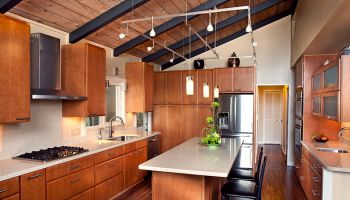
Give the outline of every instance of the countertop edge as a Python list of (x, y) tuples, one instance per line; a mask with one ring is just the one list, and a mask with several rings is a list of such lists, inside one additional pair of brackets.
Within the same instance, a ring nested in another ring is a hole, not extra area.
[[(160, 132), (155, 131), (151, 133), (151, 134), (134, 139), (117, 143), (108, 147), (106, 147), (96, 150), (92, 150), (84, 153), (69, 157), (50, 162), (44, 163), (37, 162), (39, 166), (35, 166), (30, 168), (18, 171), (4, 175), (0, 176), (0, 181), (3, 181), (29, 173), (39, 170), (47, 168), (52, 166), (57, 165), (74, 160), (84, 157), (99, 153), (100, 152), (108, 150), (116, 147), (125, 145), (130, 143), (139, 141), (156, 135), (160, 135), (162, 133)], [(35, 162), (29, 161), (16, 160), (20, 163), (20, 162), (35, 163)], [(5, 159), (8, 160), (15, 160), (13, 159)]]

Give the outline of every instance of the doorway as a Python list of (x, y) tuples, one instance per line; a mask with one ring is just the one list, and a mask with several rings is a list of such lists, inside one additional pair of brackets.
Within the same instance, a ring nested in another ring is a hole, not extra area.
[(283, 153), (286, 153), (287, 147), (287, 142), (288, 130), (287, 126), (288, 122), (288, 85), (272, 85), (270, 86), (258, 86), (258, 95), (257, 124), (257, 144), (276, 144), (281, 145)]

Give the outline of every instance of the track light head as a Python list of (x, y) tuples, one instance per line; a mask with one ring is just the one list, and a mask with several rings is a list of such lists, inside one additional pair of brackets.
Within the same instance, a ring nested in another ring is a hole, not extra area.
[(151, 30), (149, 35), (152, 37), (155, 37), (156, 35), (156, 33), (153, 27), (152, 30)]
[(173, 64), (174, 60), (172, 57), (169, 61), (170, 61), (171, 64), (172, 62)]
[(213, 25), (210, 23), (212, 22), (210, 22), (207, 27), (207, 31), (210, 32), (212, 32), (214, 29)]
[(125, 39), (126, 35), (125, 33), (120, 33), (119, 36), (120, 39)]
[(153, 50), (153, 47), (149, 46), (148, 48), (147, 46), (147, 51), (149, 52)]
[(251, 31), (252, 33), (252, 27), (250, 23), (249, 22), (246, 28), (246, 32), (250, 33)]

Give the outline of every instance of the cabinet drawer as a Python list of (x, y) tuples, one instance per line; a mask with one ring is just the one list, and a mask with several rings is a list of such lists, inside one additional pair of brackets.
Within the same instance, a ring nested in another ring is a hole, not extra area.
[(90, 155), (92, 156), (88, 156), (78, 159), (74, 160), (61, 164), (50, 167), (46, 169), (46, 181), (48, 182), (76, 172), (86, 168), (90, 167), (94, 165), (94, 155)]
[(111, 149), (95, 154), (95, 163), (97, 164), (111, 159), (117, 157), (121, 155), (123, 155), (123, 146), (119, 146), (121, 147), (118, 147)]
[(125, 175), (121, 174), (108, 180), (100, 184), (95, 187), (95, 199), (98, 200), (105, 200), (109, 199), (124, 190), (124, 176)]
[(94, 188), (92, 188), (79, 194), (71, 198), (68, 199), (70, 200), (94, 200), (95, 195), (94, 194)]
[(312, 200), (321, 200), (322, 198), (322, 189), (320, 189), (315, 185), (317, 184), (313, 183), (312, 186), (310, 193), (310, 195), (308, 196), (310, 196)]
[(23, 175), (20, 178), (21, 198), (21, 200), (45, 200), (46, 198), (46, 186), (45, 169), (41, 170), (39, 170), (34, 172)]
[(302, 147), (302, 152), (306, 158), (310, 163), (312, 167), (321, 178), (322, 174), (322, 166), (320, 162), (315, 158), (312, 155), (307, 149), (304, 148), (306, 147)]
[(20, 200), (20, 195), (19, 194), (15, 194), (15, 195), (8, 197), (2, 200)]
[(136, 142), (134, 142), (124, 145), (124, 154), (127, 154), (128, 153), (136, 150)]
[(17, 177), (13, 178), (3, 181), (0, 182), (0, 199), (8, 197), (17, 193), (19, 193), (19, 179), (20, 178)]
[(147, 139), (142, 139), (144, 140), (137, 141), (136, 144), (136, 149), (141, 149), (139, 148), (147, 147), (148, 142)]
[(50, 200), (58, 200), (67, 199), (74, 196), (94, 186), (94, 167), (91, 167), (67, 176), (51, 182), (47, 183), (47, 199)]
[(113, 159), (97, 165), (95, 167), (95, 184), (98, 184), (108, 179), (121, 173), (123, 173), (124, 160), (123, 156), (119, 156), (121, 157), (115, 158)]
[(323, 180), (321, 175), (320, 177), (315, 171), (312, 166), (310, 166), (311, 176), (312, 181), (319, 190), (322, 191), (322, 184)]

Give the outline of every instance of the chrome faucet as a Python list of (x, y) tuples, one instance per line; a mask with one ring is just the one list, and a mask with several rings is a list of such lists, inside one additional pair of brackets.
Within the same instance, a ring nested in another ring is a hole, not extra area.
[(350, 127), (343, 127), (343, 129), (342, 127), (338, 133), (338, 137), (341, 138), (342, 137), (345, 130), (350, 130)]
[(122, 125), (124, 125), (124, 123), (123, 119), (119, 116), (115, 116), (111, 118), (110, 121), (110, 127), (109, 138), (112, 138), (113, 136), (113, 128), (112, 121), (116, 119), (119, 119)]

